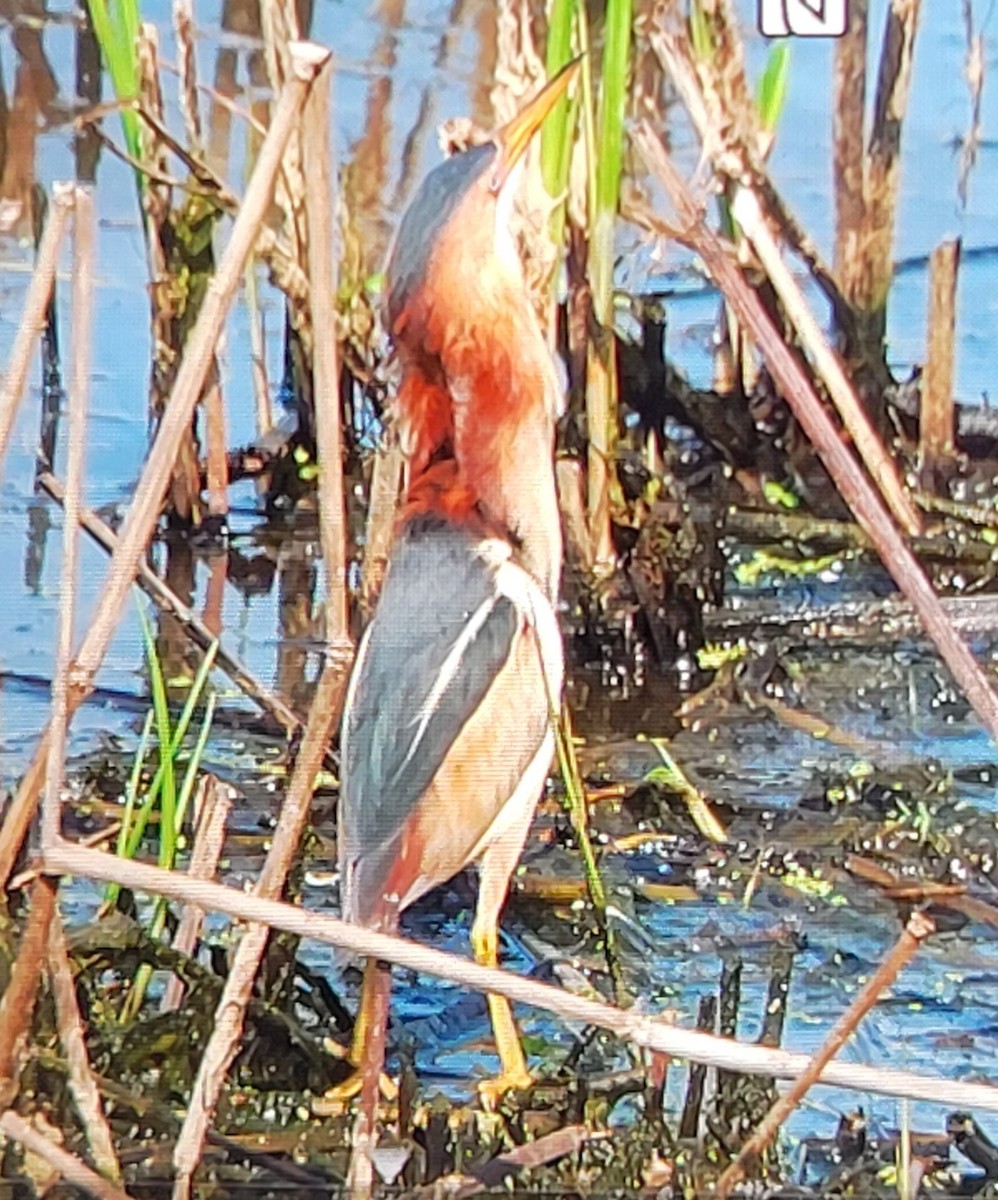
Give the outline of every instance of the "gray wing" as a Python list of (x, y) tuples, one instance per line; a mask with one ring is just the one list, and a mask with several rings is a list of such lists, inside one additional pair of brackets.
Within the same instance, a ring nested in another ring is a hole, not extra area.
[[(477, 708), (508, 656), (521, 619), (513, 602), (497, 592), (493, 568), (475, 554), (477, 540), (461, 531), (439, 527), (425, 532), (409, 531), (397, 546), (374, 617), (362, 644), (349, 690), (343, 728), (339, 822), (339, 854), (343, 881), (350, 877), (344, 866), (385, 848), (400, 831), (440, 767), (471, 713)], [(344, 909), (355, 907), (345, 895)]]

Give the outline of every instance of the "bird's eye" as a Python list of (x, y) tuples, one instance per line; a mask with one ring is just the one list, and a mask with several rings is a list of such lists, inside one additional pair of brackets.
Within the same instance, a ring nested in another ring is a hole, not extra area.
[(503, 183), (503, 173), (500, 169), (496, 169), (492, 175), (489, 184), (489, 190), (491, 194), (496, 195), (501, 191)]

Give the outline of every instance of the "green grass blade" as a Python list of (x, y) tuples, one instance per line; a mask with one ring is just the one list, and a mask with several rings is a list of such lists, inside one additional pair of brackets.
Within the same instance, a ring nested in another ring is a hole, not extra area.
[[(139, 81), (137, 43), (141, 20), (138, 0), (87, 0), (92, 23), (102, 56), (118, 100), (124, 103), (138, 99)], [(137, 114), (131, 108), (123, 108), (120, 114), (126, 148), (131, 156), (141, 161), (142, 155), (140, 124)], [(143, 184), (139, 175), (140, 189)]]
[(766, 67), (759, 81), (757, 92), (757, 109), (763, 130), (772, 133), (775, 129), (785, 106), (789, 78), (790, 46), (788, 41), (781, 41), (772, 48), (768, 58)]
[(211, 728), (216, 705), (216, 695), (211, 692), (207, 701), (200, 731), (185, 772), (178, 800), (176, 815), (176, 833), (178, 840), (181, 837), (187, 810), (202, 762), (204, 751)]
[[(571, 154), (572, 136), (569, 122), (570, 104), (568, 96), (562, 96), (545, 120), (541, 135), (541, 165), (544, 184), (549, 196), (556, 197), (562, 195), (566, 187)], [(572, 29), (576, 0), (553, 0), (550, 7), (546, 56), (546, 78), (551, 79), (572, 59)]]
[[(172, 759), (178, 754), (191, 722), (197, 705), (203, 693), (218, 650), (217, 639), (209, 647), (194, 679), (177, 723), (172, 744)], [(165, 768), (161, 761), (153, 778), (127, 845), (125, 856), (131, 859), (137, 853), (150, 815), (158, 800), (163, 783)]]
[(702, 62), (709, 62), (714, 53), (713, 36), (704, 12), (699, 0), (693, 0), (690, 6), (689, 21), (689, 31), (693, 52), (697, 59)]
[(144, 608), (140, 608), (140, 619), (146, 652), (157, 731), (159, 759), (159, 770), (162, 776), (159, 799), (160, 814), (158, 863), (161, 867), (168, 866), (175, 854), (175, 818), (177, 798), (176, 786), (174, 733), (171, 725), (166, 685), (152, 627)]
[(596, 315), (601, 324), (608, 327), (612, 324), (613, 237), (621, 180), (628, 77), (631, 50), (632, 0), (607, 0), (605, 32), (597, 129), (598, 156), (595, 161), (595, 208), (591, 243), (593, 298)]
[[(154, 716), (152, 710), (148, 710), (145, 718), (139, 744), (125, 790), (125, 803), (116, 844), (116, 854), (124, 857), (132, 824), (142, 770), (146, 761)], [(120, 893), (120, 884), (111, 883), (106, 887), (103, 908), (108, 911), (113, 908)]]

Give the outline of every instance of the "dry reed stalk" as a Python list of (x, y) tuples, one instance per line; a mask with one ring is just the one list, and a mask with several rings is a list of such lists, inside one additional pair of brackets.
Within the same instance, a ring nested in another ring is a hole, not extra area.
[(833, 422), (752, 289), (745, 282), (738, 267), (704, 223), (686, 185), (673, 166), (651, 125), (642, 121), (635, 138), (647, 164), (659, 178), (680, 217), (684, 238), (702, 256), (709, 272), (759, 346), (776, 383), (832, 477), (841, 495), (873, 542), (890, 575), (917, 612), (925, 630), (990, 735), (998, 741), (998, 697), (964, 641), (959, 637), (922, 569), (893, 524), (878, 495), (844, 443)]
[(193, 10), (191, 0), (173, 0), (173, 21), (177, 44), (178, 61), (177, 66), (181, 82), (180, 93), (180, 105), (189, 146), (192, 153), (201, 156), (203, 152), (203, 144), (198, 95)]
[(919, 426), (919, 454), (923, 488), (932, 491), (937, 471), (942, 470), (953, 455), (955, 422), (953, 405), (956, 311), (956, 293), (961, 247), (959, 238), (943, 241), (932, 253), (930, 269), (930, 299), (928, 317), (928, 342), (925, 367), (922, 384)]
[(731, 202), (732, 214), (750, 240), (790, 320), (797, 332), (819, 375), (827, 387), (832, 400), (863, 462), (895, 517), (910, 536), (918, 536), (922, 531), (921, 517), (906, 493), (896, 464), (887, 454), (835, 353), (831, 349), (803, 294), (783, 261), (780, 251), (765, 219), (756, 194), (748, 187), (738, 187)]
[[(564, 1020), (599, 1027), (648, 1050), (748, 1074), (795, 1079), (811, 1061), (807, 1055), (737, 1041), (694, 1030), (681, 1029), (657, 1017), (572, 994), (503, 969), (482, 966), (472, 960), (348, 923), (339, 919), (209, 881), (192, 880), (186, 875), (61, 841), (46, 851), (40, 867), (48, 873), (77, 875), (191, 903), (249, 922), (259, 923), (342, 948), (354, 955), (385, 960), (416, 972), (432, 975), (471, 989), (503, 995), (511, 1001), (553, 1013)], [(822, 1071), (820, 1083), (998, 1113), (998, 1087), (915, 1074), (886, 1067), (832, 1061)]]
[(73, 206), (74, 186), (68, 183), (57, 183), (53, 185), (52, 201), (25, 301), (24, 311), (7, 362), (6, 371), (0, 391), (0, 469), (2, 464), (29, 370), (31, 354), (36, 340), (45, 328), (47, 309), (54, 285), (60, 248), (69, 212)]
[(886, 303), (893, 275), (893, 247), (900, 174), (900, 137), (907, 106), (911, 80), (911, 66), (921, 0), (892, 0), (886, 19), (868, 154), (864, 219), (859, 245), (861, 265), (854, 302), (861, 311), (865, 331), (862, 344), (881, 346), (885, 330)]
[[(233, 788), (210, 774), (205, 774), (199, 782), (195, 799), (196, 831), (188, 872), (192, 878), (207, 879), (214, 878), (224, 845), (225, 831), (235, 792)], [(185, 904), (172, 943), (172, 949), (187, 956), (192, 956), (205, 915), (203, 909), (191, 904)], [(171, 974), (166, 984), (160, 1006), (161, 1013), (174, 1011), (180, 1006), (186, 986), (177, 974)]]
[(559, 508), (562, 516), (569, 560), (579, 564), (587, 573), (593, 569), (592, 552), (586, 518), (585, 484), (579, 460), (559, 457), (555, 464)]
[[(217, 362), (213, 361), (204, 395), (207, 510), (211, 517), (224, 518), (229, 512), (228, 489), (228, 470), (225, 408)], [(194, 21), (191, 0), (173, 0), (173, 19), (177, 42), (180, 83), (180, 103), (191, 156), (203, 157), (203, 141), (199, 107), (194, 38)]]
[(91, 1156), (99, 1171), (110, 1180), (120, 1181), (121, 1174), (110, 1127), (103, 1106), (98, 1085), (87, 1054), (84, 1027), (77, 999), (76, 989), (62, 925), (57, 913), (52, 922), (48, 944), (48, 977), (54, 1000), (59, 1037), (66, 1059), (69, 1086), (86, 1134)]
[(70, 1184), (101, 1200), (131, 1200), (125, 1191), (104, 1179), (78, 1158), (37, 1130), (19, 1114), (9, 1109), (0, 1114), (0, 1130), (49, 1164)]
[[(244, 292), (248, 318), (251, 356), (251, 369), (257, 437), (261, 440), (274, 426), (273, 411), (266, 366), (266, 355), (263, 317), (259, 304), (255, 262), (251, 261), (246, 272)], [(265, 480), (261, 478), (257, 483), (258, 494), (263, 495), (267, 492)]]
[[(305, 294), (285, 290), (288, 316), (304, 350), (307, 363), (311, 363), (313, 348), (311, 339), (312, 321), (308, 298), (308, 233), (304, 212), (308, 173), (304, 170), (301, 127), (300, 123), (291, 130), (286, 143), (281, 172), (276, 182), (274, 200), (284, 214), (283, 233), (290, 260), (305, 279)], [(272, 0), (260, 7), (261, 28), (268, 77), (274, 94), (278, 95), (294, 69), (291, 50), (301, 36), (298, 7), (295, 0)], [(308, 422), (314, 421), (314, 413), (307, 413)]]
[(404, 473), (404, 455), (398, 442), (393, 439), (387, 445), (383, 444), (375, 454), (370, 488), (361, 577), (360, 597), (362, 606), (368, 614), (373, 611), (387, 565), (394, 532), (395, 520)]
[[(73, 687), (68, 698), (68, 711), (71, 716), (84, 698), (103, 659), (155, 525), (182, 438), (188, 428), (229, 309), (258, 230), (266, 214), (287, 137), (299, 117), (311, 83), (330, 52), (312, 43), (297, 43), (292, 55), (295, 69), (284, 88), (224, 254), (210, 283), (141, 477), (135, 489), (135, 498), (121, 529), (98, 612), (82, 643), (73, 672)], [(50, 732), (47, 728), (0, 827), (0, 888), (6, 889), (16, 857), (36, 808), (50, 744)]]
[(344, 680), (353, 654), (349, 628), (343, 452), (335, 303), (336, 285), (332, 215), (336, 210), (336, 192), (330, 145), (332, 130), (330, 107), (332, 67), (328, 62), (316, 78), (303, 118), (302, 152), (309, 165), (305, 181), (305, 194), (313, 348), (313, 387), (317, 445), (320, 530), (326, 581), (326, 642), (342, 665)]
[[(170, 210), (171, 187), (160, 181), (167, 178), (166, 143), (158, 131), (165, 127), (159, 63), (159, 33), (154, 23), (142, 22), (137, 45), (141, 110), (151, 118), (143, 123), (143, 165), (147, 167), (141, 193), (146, 220), (145, 231), (151, 281), (150, 294), (153, 361), (149, 384), (149, 412), (154, 421), (160, 419), (173, 387), (184, 348), (180, 331), (181, 302), (166, 250), (175, 234), (175, 220)], [(171, 474), (169, 509), (180, 521), (197, 523), (201, 517), (199, 461), (192, 417), (182, 436)]]
[(854, 273), (862, 261), (861, 234), (865, 204), (864, 187), (865, 172), (864, 119), (866, 108), (866, 67), (868, 24), (868, 0), (850, 0), (847, 32), (836, 41), (833, 118), (833, 174), (835, 182), (835, 200), (836, 222), (834, 261), (835, 278), (846, 297), (853, 301), (856, 289)]
[[(192, 642), (202, 650), (207, 650), (216, 640), (216, 632), (161, 579), (143, 558), (139, 564), (136, 582), (161, 611), (173, 614)], [(251, 699), (290, 736), (302, 728), (301, 718), (281, 699), (270, 690), (237, 658), (219, 645), (215, 664)], [(80, 513), (80, 524), (94, 542), (112, 556), (116, 552), (119, 542), (118, 535), (92, 510), (85, 508)], [(65, 502), (65, 487), (55, 476), (44, 472), (36, 481), (59, 505)]]
[(56, 910), (57, 880), (38, 878), (32, 884), (29, 910), (8, 983), (0, 1000), (0, 1107), (11, 1105), (19, 1090), (18, 1077), (20, 1062), (29, 1031), (39, 984), (45, 963), (50, 929)]
[(217, 362), (213, 357), (204, 394), (207, 508), (210, 515), (217, 518), (225, 518), (229, 513), (227, 442), (225, 410)]
[[(228, 1069), (238, 1049), (246, 1010), (270, 933), (270, 926), (257, 922), (246, 929), (233, 956), (211, 1034), (203, 1054), (173, 1157), (175, 1172), (174, 1200), (189, 1196), (192, 1173), (200, 1161), (207, 1132)], [(315, 781), (338, 714), (342, 693), (342, 665), (331, 662), (323, 671), (313, 699), (305, 732), (263, 869), (253, 892), (256, 898), (271, 902), (281, 895), (308, 818)]]
[(64, 509), (59, 617), (52, 691), (52, 712), (41, 825), (41, 840), (43, 845), (56, 839), (60, 832), (60, 800), (64, 777), (69, 708), (68, 704), (76, 598), (79, 522), (82, 505), (86, 427), (89, 402), (92, 337), (94, 246), (94, 213), (92, 197), (84, 188), (76, 188), (74, 198), (71, 371), (68, 405), (69, 410), (66, 491)]
[(967, 208), (970, 176), (977, 161), (982, 139), (982, 109), (983, 89), (987, 68), (987, 58), (984, 35), (975, 31), (973, 11), (971, 0), (963, 0), (962, 6), (966, 41), (966, 52), (964, 73), (967, 84), (971, 108), (969, 129), (963, 137), (960, 152), (960, 171), (958, 181), (958, 194), (962, 208)]
[(914, 955), (923, 941), (935, 931), (935, 924), (924, 914), (917, 911), (911, 915), (905, 929), (883, 962), (835, 1024), (805, 1070), (773, 1105), (754, 1133), (743, 1146), (736, 1160), (723, 1172), (716, 1185), (716, 1195), (723, 1200), (745, 1176), (747, 1171), (775, 1137), (780, 1128), (807, 1092), (819, 1079), (824, 1068), (840, 1051), (859, 1023)]

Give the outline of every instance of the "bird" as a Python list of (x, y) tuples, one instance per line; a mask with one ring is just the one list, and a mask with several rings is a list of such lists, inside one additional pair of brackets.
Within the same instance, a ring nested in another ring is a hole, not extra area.
[[(562, 567), (562, 540), (554, 471), (555, 424), (563, 405), (562, 375), (532, 307), (511, 225), (513, 202), (527, 147), (576, 74), (573, 62), (491, 138), (443, 161), (426, 176), (403, 215), (386, 271), (387, 323), (400, 369), (395, 420), (406, 462), (405, 496), (378, 604), (361, 640), (347, 689), (342, 720), (338, 847), (342, 917), (372, 929), (395, 933), (402, 910), (473, 862), (479, 862), (479, 888), (470, 941), (477, 961), (497, 965), (499, 916), (554, 754), (554, 721), (564, 682), (563, 646), (556, 611)], [(374, 1127), (391, 977), (383, 964), (367, 961), (351, 1051), (368, 1136)], [(530, 1074), (508, 1001), (492, 994), (488, 1001), (500, 1063), (499, 1075), (482, 1086), (483, 1100), (530, 1085)]]

